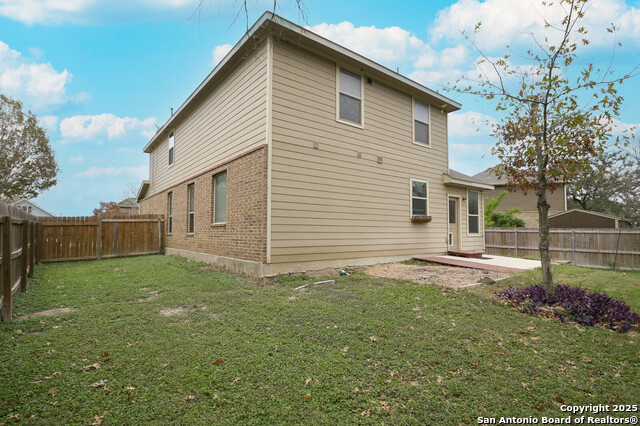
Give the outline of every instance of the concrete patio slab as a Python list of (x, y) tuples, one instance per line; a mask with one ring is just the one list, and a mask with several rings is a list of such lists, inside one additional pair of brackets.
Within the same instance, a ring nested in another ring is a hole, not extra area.
[(446, 255), (438, 256), (414, 256), (415, 259), (448, 265), (464, 267), (476, 269), (500, 271), (503, 272), (519, 272), (525, 270), (541, 267), (541, 262), (538, 260), (533, 260), (500, 256), (490, 255), (485, 255), (481, 258), (465, 258), (463, 261), (460, 257)]

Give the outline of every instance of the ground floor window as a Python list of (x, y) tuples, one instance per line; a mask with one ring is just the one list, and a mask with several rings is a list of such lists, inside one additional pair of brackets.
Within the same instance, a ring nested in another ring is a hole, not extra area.
[(468, 191), (468, 230), (469, 234), (479, 234), (479, 195), (478, 191)]
[(172, 213), (173, 209), (173, 193), (169, 191), (168, 195), (167, 204), (167, 233), (170, 234), (172, 233), (172, 229), (173, 217)]
[(192, 183), (187, 186), (188, 198), (188, 233), (194, 233), (195, 223), (195, 199), (194, 201), (195, 193), (195, 185), (196, 184)]
[(227, 171), (214, 175), (212, 185), (213, 191), (212, 198), (213, 204), (212, 208), (213, 216), (213, 223), (225, 223), (226, 221), (227, 188)]
[(425, 181), (413, 180), (412, 178), (411, 183), (411, 210), (412, 216), (428, 216), (428, 183)]

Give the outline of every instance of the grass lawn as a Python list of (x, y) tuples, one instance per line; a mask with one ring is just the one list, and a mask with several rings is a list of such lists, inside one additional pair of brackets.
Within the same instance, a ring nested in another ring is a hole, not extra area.
[[(335, 278), (337, 282), (296, 291), (294, 287), (320, 280), (302, 276), (285, 276), (265, 281), (212, 271), (203, 265), (176, 257), (153, 256), (39, 266), (27, 294), (19, 294), (13, 311), (25, 315), (63, 306), (75, 311), (0, 325), (0, 423), (17, 420), (43, 424), (132, 424), (309, 423), (476, 424), (476, 417), (525, 416), (567, 416), (559, 405), (616, 404), (640, 403), (640, 339), (636, 333), (622, 334), (599, 328), (587, 328), (523, 314), (506, 305), (493, 303), (489, 292), (507, 283), (466, 292), (453, 292), (403, 281), (372, 278), (362, 274)], [(565, 267), (555, 273), (577, 284), (596, 280), (638, 309), (638, 274), (587, 270)], [(523, 284), (531, 279), (527, 273), (511, 281)]]

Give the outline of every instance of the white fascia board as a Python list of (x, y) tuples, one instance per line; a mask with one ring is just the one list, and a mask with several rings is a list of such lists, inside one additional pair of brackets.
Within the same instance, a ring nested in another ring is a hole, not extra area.
[(486, 184), (475, 182), (468, 181), (451, 177), (443, 173), (443, 183), (445, 184), (465, 187), (466, 188), (471, 188), (480, 189), (493, 190), (495, 186)]

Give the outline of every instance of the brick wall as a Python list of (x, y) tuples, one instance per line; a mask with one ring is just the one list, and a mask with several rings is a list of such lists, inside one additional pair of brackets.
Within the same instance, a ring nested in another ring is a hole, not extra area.
[[(263, 146), (250, 151), (207, 171), (151, 196), (141, 201), (141, 213), (163, 214), (167, 217), (167, 201), (169, 192), (173, 192), (173, 228), (171, 234), (166, 234), (165, 247), (265, 263), (266, 263), (267, 176), (267, 147)], [(227, 171), (227, 198), (226, 225), (213, 224), (212, 179), (216, 174)], [(195, 183), (195, 229), (193, 234), (187, 234), (188, 214), (187, 185)]]

